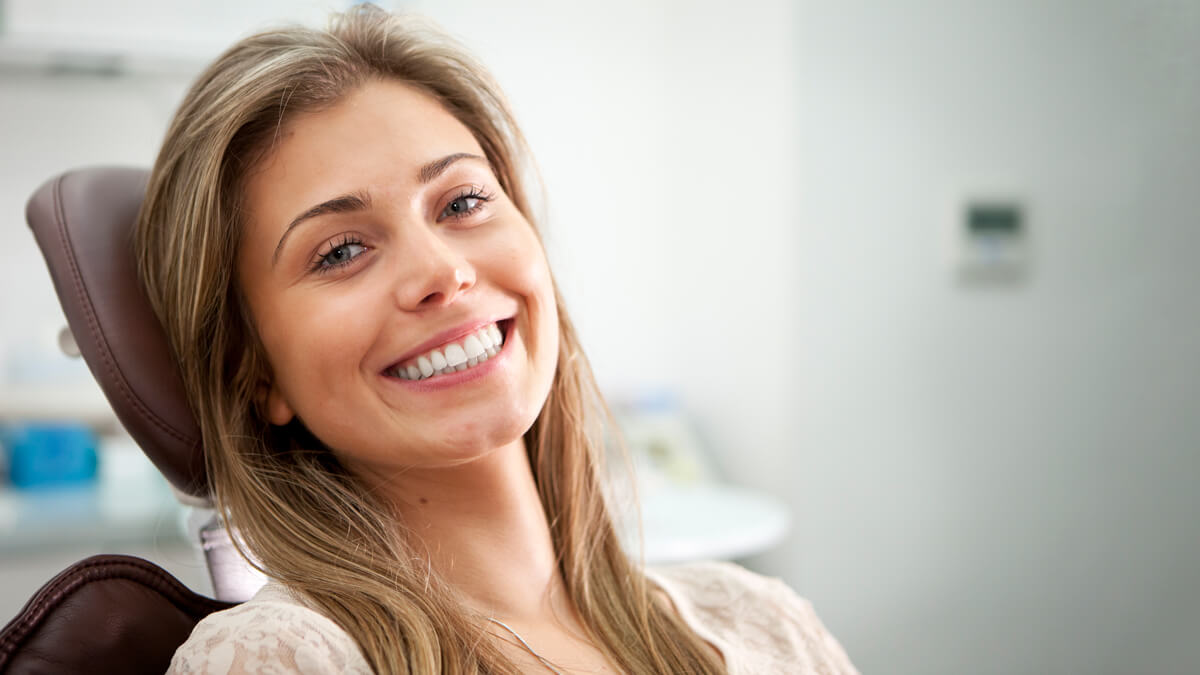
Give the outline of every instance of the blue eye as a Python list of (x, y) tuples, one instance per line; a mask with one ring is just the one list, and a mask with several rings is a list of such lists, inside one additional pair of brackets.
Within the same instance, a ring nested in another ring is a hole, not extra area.
[(315, 272), (326, 272), (349, 263), (367, 250), (365, 245), (360, 241), (349, 237), (345, 237), (325, 253), (318, 255), (313, 266)]
[(457, 198), (448, 205), (445, 214), (445, 215), (470, 213), (477, 208), (480, 201), (477, 197), (466, 196)]
[(491, 196), (483, 193), (482, 188), (474, 187), (456, 197), (448, 203), (441, 214), (442, 218), (460, 219), (470, 216), (480, 209), (484, 203), (491, 200)]

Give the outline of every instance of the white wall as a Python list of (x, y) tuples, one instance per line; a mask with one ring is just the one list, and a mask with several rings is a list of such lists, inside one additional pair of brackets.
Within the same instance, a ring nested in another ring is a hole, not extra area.
[(30, 335), (47, 325), (63, 325), (62, 315), (45, 266), (23, 217), (26, 200), (43, 181), (68, 168), (98, 164), (146, 166), (152, 163), (168, 119), (183, 92), (184, 83), (159, 80), (108, 79), (72, 76), (36, 77), (25, 74), (0, 74), (0, 203), (0, 238), (0, 300), (3, 310), (0, 356), (5, 346), (24, 349)]
[[(1190, 259), (1200, 245), (1194, 214), (1199, 212), (1200, 17), (1194, 5), (1177, 2), (816, 2), (525, 2), (517, 8), (472, 0), (416, 3), (477, 51), (506, 87), (545, 173), (550, 201), (547, 228), (553, 262), (600, 378), (614, 392), (664, 385), (678, 389), (733, 480), (786, 497), (795, 513), (795, 533), (781, 549), (752, 562), (808, 595), (864, 673), (1170, 673), (1200, 670), (1200, 533), (1196, 521), (1200, 322), (1195, 308), (1200, 276)], [(6, 336), (21, 332), (28, 316), (57, 315), (47, 279), (19, 216), (25, 195), (44, 177), (67, 166), (99, 161), (149, 163), (180, 85), (164, 81), (82, 80), (69, 86), (0, 77), (0, 237), (0, 292)], [(938, 250), (947, 212), (960, 190), (1017, 189), (1030, 208), (1035, 266), (1024, 284), (985, 288), (955, 284)]]
[[(788, 461), (801, 528), (776, 561), (817, 601), (865, 670), (897, 673), (1182, 673), (1200, 669), (1200, 498), (1194, 486), (1200, 476), (1200, 314), (1197, 310), (1200, 192), (1200, 5), (1168, 2), (1048, 2), (1025, 0), (1000, 3), (922, 2), (801, 2), (794, 36), (799, 101), (797, 285), (788, 299), (797, 310), (796, 443)], [(973, 288), (953, 283), (937, 246), (949, 194), (1017, 185), (1029, 205), (1035, 264), (1026, 284)]]

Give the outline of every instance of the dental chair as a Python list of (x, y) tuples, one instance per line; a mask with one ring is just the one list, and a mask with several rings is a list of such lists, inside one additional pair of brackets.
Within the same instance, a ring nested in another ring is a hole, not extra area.
[[(208, 489), (199, 429), (191, 413), (166, 338), (138, 282), (131, 242), (133, 224), (149, 178), (145, 169), (95, 168), (67, 172), (48, 181), (31, 196), (26, 217), (46, 260), (56, 290), (80, 352), (122, 424), (186, 504), (201, 507), (208, 503)], [(217, 598), (198, 595), (155, 564), (127, 555), (95, 555), (67, 568), (42, 587), (0, 634), (0, 674), (85, 672), (164, 673), (173, 654), (204, 616), (250, 598), (264, 580), (234, 551), (229, 536), (214, 518), (198, 531)]]

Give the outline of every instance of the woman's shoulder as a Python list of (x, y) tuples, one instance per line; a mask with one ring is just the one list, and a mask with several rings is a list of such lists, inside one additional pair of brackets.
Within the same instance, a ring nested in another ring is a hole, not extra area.
[(715, 645), (724, 655), (731, 672), (766, 672), (772, 668), (784, 668), (776, 672), (857, 673), (839, 642), (828, 632), (808, 600), (799, 596), (782, 580), (757, 574), (735, 564), (726, 562), (699, 562), (647, 569), (647, 576), (667, 594), (681, 616), (699, 635)]
[(703, 596), (714, 594), (722, 596), (732, 592), (740, 594), (757, 594), (768, 593), (784, 583), (780, 579), (761, 575), (734, 563), (722, 561), (699, 561), (673, 565), (652, 567), (647, 570), (648, 575), (654, 580), (665, 580), (674, 585), (691, 590), (694, 595)]
[(786, 610), (790, 614), (816, 617), (811, 603), (798, 595), (780, 579), (759, 574), (733, 563), (720, 561), (703, 561), (648, 569), (646, 573), (676, 600), (680, 600), (694, 609), (703, 609), (709, 612), (732, 616), (734, 610), (745, 608), (754, 609)]
[(214, 613), (199, 622), (185, 643), (177, 649), (168, 672), (183, 675), (236, 675), (261, 672), (318, 673), (338, 672), (369, 674), (370, 670), (352, 638), (333, 621), (307, 606), (281, 585), (271, 581), (249, 601), (230, 609)]

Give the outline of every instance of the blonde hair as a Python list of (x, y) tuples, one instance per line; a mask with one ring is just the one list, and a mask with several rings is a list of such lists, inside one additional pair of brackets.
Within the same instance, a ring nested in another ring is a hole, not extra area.
[[(479, 617), (469, 614), (396, 532), (399, 524), (389, 507), (363, 488), (300, 423), (274, 428), (256, 407), (256, 388), (269, 377), (268, 365), (239, 292), (231, 260), (240, 243), (242, 186), (247, 172), (269, 152), (277, 131), (292, 113), (326, 108), (369, 79), (401, 80), (435, 98), (476, 136), (508, 197), (530, 221), (534, 221), (523, 181), (530, 155), (498, 88), (484, 69), (444, 36), (409, 17), (392, 16), (368, 4), (336, 16), (327, 31), (292, 28), (269, 31), (242, 40), (211, 65), (191, 88), (172, 122), (152, 174), (136, 227), (135, 248), (143, 283), (177, 357), (191, 405), (201, 427), (211, 488), (218, 512), (238, 529), (247, 551), (267, 573), (302, 594), (351, 635), (376, 673), (509, 673), (517, 670), (486, 637)], [(597, 647), (626, 672), (724, 673), (719, 659), (664, 603), (652, 597), (645, 577), (623, 552), (601, 491), (603, 401), (559, 296), (560, 351), (551, 391), (539, 416), (524, 439), (567, 589)]]

